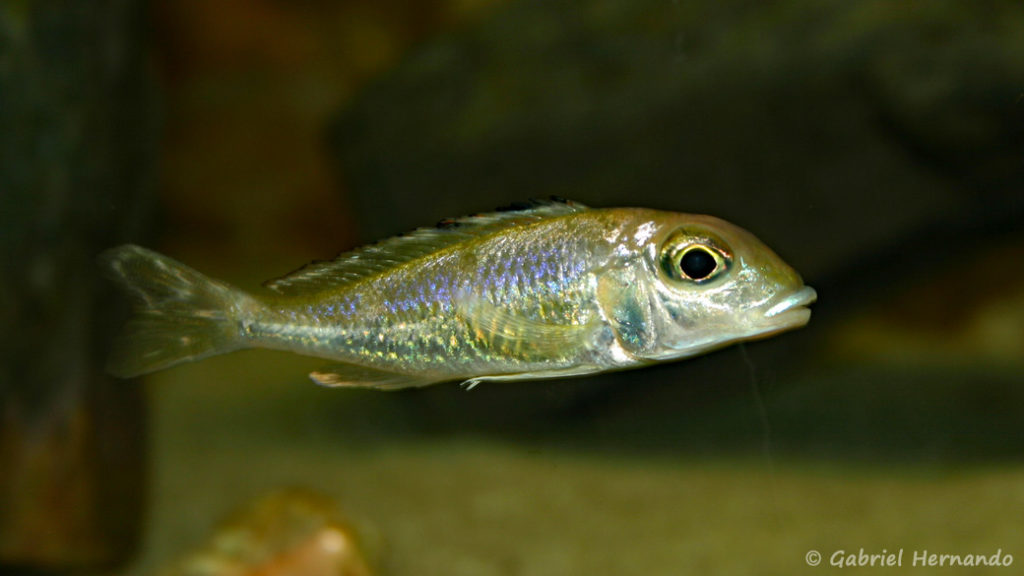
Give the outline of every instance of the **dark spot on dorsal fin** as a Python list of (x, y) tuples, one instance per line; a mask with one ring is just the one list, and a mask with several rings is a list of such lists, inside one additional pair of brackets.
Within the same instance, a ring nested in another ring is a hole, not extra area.
[(446, 218), (441, 220), (436, 223), (435, 227), (439, 229), (452, 229), (461, 226), (461, 224), (458, 220), (451, 218)]

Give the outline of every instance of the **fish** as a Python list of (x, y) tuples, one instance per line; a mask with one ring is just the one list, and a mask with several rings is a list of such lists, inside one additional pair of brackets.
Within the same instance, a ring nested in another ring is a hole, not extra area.
[(98, 258), (105, 273), (130, 297), (134, 314), (114, 343), (107, 370), (117, 377), (132, 378), (180, 364), (247, 348), (268, 348), (324, 359), (333, 363), (309, 375), (316, 383), (330, 387), (363, 387), (390, 391), (460, 380), (468, 389), (482, 382), (534, 380), (580, 376), (683, 359), (738, 342), (767, 337), (807, 325), (816, 294), (791, 267), (751, 233), (717, 217), (640, 208), (592, 208), (569, 200), (555, 198), (516, 204), (493, 212), (451, 219), (342, 254), (333, 260), (314, 262), (280, 278), (265, 282), (262, 292), (245, 292), (153, 251), (129, 243), (102, 253)]

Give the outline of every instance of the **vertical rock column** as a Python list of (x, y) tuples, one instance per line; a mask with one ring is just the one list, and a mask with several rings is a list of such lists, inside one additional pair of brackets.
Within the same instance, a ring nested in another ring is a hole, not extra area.
[(136, 382), (116, 381), (103, 373), (109, 340), (124, 316), (123, 306), (98, 275), (95, 256), (104, 248), (129, 239), (144, 239), (148, 231), (157, 136), (153, 83), (148, 68), (144, 3), (140, 0), (103, 0), (91, 2), (17, 0), (0, 4), (0, 327), (0, 554), (0, 570), (56, 571), (109, 566), (128, 558), (138, 541), (144, 492), (144, 414), (142, 393)]

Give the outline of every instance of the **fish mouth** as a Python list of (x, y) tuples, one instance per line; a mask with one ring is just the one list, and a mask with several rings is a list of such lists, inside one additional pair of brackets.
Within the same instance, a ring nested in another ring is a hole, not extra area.
[(768, 328), (772, 330), (779, 330), (799, 327), (805, 325), (810, 319), (811, 311), (807, 306), (816, 301), (817, 297), (816, 291), (808, 285), (780, 300), (769, 308), (764, 316), (768, 323)]

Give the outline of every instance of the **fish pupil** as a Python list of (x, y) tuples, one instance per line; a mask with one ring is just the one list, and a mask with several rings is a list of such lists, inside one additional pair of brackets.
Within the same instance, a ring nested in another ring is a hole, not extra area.
[(705, 249), (697, 247), (686, 251), (680, 259), (679, 263), (680, 269), (685, 276), (694, 280), (702, 280), (710, 276), (716, 269), (718, 265), (714, 256)]

